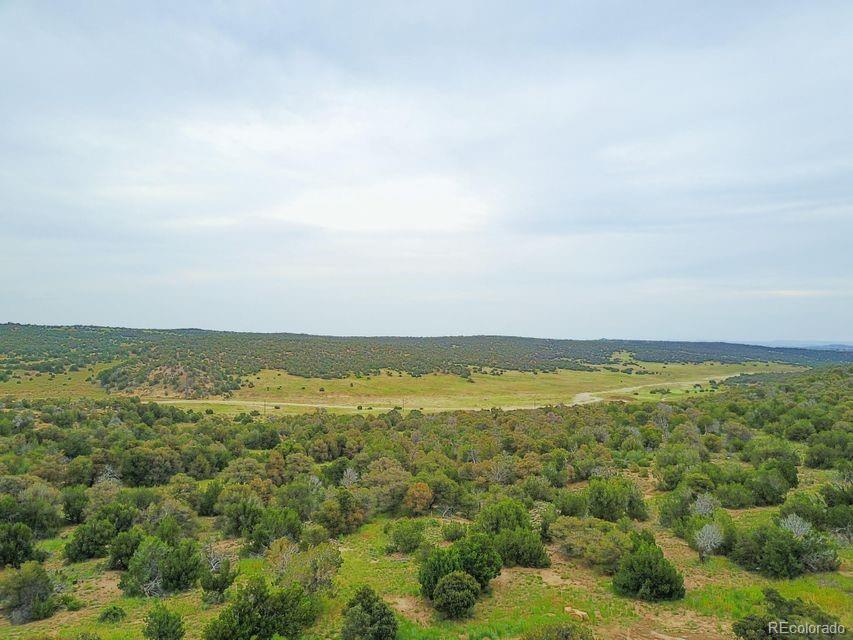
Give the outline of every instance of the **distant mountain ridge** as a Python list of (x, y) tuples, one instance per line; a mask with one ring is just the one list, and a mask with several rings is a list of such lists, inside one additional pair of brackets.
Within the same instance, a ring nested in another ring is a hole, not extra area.
[(824, 342), (816, 341), (789, 341), (771, 341), (758, 343), (758, 346), (778, 347), (787, 348), (801, 348), (819, 350), (848, 351), (853, 351), (853, 343)]

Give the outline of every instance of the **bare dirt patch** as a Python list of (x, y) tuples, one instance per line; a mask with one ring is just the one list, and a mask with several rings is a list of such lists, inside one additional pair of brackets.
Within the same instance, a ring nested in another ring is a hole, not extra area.
[(433, 613), (423, 600), (413, 596), (394, 596), (390, 603), (392, 607), (402, 615), (424, 627), (429, 626), (433, 617)]

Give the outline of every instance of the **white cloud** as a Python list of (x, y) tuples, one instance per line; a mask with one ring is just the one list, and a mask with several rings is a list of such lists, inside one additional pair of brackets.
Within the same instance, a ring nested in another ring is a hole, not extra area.
[(170, 6), (169, 20), (157, 5), (63, 8), (32, 2), (0, 5), (0, 176), (4, 319), (61, 322), (66, 311), (78, 321), (363, 333), (499, 332), (560, 336), (735, 337), (847, 339), (853, 318), (848, 282), (853, 278), (847, 238), (853, 233), (853, 139), (849, 29), (853, 10), (844, 4), (713, 6), (699, 19), (689, 7), (627, 4), (554, 7), (544, 16), (495, 2), (485, 11), (438, 2), (420, 9), (383, 6), (313, 5)]
[(334, 231), (346, 231), (362, 233), (429, 232), (452, 233), (476, 229), (486, 222), (492, 209), (483, 199), (464, 190), (449, 177), (418, 176), (361, 185), (349, 186), (329, 185), (304, 192), (272, 213), (266, 214), (270, 219), (314, 226)]

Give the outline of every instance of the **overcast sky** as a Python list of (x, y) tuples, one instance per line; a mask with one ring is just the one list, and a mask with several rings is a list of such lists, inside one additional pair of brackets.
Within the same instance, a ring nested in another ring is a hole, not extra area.
[(853, 2), (461, 2), (444, 3), (318, 2), (0, 2), (0, 321), (356, 334), (422, 335), (492, 333), (550, 337), (853, 341)]

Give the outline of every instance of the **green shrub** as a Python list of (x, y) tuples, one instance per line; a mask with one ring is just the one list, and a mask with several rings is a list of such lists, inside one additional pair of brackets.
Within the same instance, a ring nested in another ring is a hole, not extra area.
[(772, 578), (793, 578), (808, 572), (830, 571), (836, 569), (839, 564), (838, 554), (834, 544), (826, 536), (814, 531), (801, 534), (786, 529), (776, 524), (769, 526), (761, 527), (739, 533), (731, 555), (732, 560), (744, 567)]
[(650, 601), (673, 600), (682, 598), (685, 592), (682, 577), (671, 562), (665, 558), (661, 549), (654, 543), (637, 536), (634, 542), (634, 547), (623, 559), (613, 579), (614, 588), (617, 593)]
[(315, 600), (306, 593), (300, 584), (293, 583), (282, 589), (270, 589), (263, 577), (254, 577), (236, 591), (231, 601), (218, 617), (206, 626), (203, 634), (204, 640), (268, 640), (277, 634), (287, 640), (296, 640), (301, 637), (303, 631), (315, 621), (319, 608)]
[(260, 516), (247, 537), (250, 550), (257, 553), (262, 552), (275, 540), (283, 537), (287, 537), (294, 541), (299, 541), (301, 533), (302, 525), (297, 512), (288, 508), (270, 507), (263, 510)]
[(418, 578), (422, 593), (427, 599), (432, 599), (436, 585), (442, 577), (448, 574), (461, 569), (461, 562), (457, 552), (453, 547), (446, 549), (436, 548), (431, 551), (420, 565), (419, 569)]
[(474, 577), (463, 571), (455, 571), (442, 577), (436, 585), (433, 598), (433, 603), (436, 609), (448, 618), (458, 618), (467, 614), (474, 605), (480, 592), (480, 586)]
[(342, 558), (339, 550), (329, 543), (324, 543), (300, 552), (298, 546), (287, 538), (281, 538), (272, 544), (266, 556), (274, 571), (280, 584), (298, 583), (310, 594), (331, 588), (335, 577), (342, 563)]
[(89, 500), (86, 491), (86, 487), (82, 485), (72, 485), (74, 486), (65, 487), (62, 491), (63, 512), (67, 522), (71, 524), (78, 524), (84, 521), (84, 513)]
[(201, 569), (201, 558), (194, 540), (183, 540), (176, 546), (172, 547), (155, 537), (148, 537), (143, 539), (128, 564), (127, 572), (122, 575), (119, 586), (128, 596), (158, 596), (188, 589), (195, 583)]
[(116, 530), (113, 524), (105, 519), (93, 519), (78, 526), (64, 550), (64, 555), (69, 562), (77, 562), (88, 559), (102, 557), (107, 555), (109, 545), (116, 535)]
[(813, 494), (802, 491), (796, 491), (788, 494), (779, 511), (779, 516), (783, 517), (794, 514), (802, 518), (807, 521), (815, 527), (821, 529), (825, 527), (827, 515), (827, 506), (820, 495)]
[(348, 602), (344, 610), (344, 620), (341, 635), (342, 640), (393, 640), (397, 636), (398, 623), (391, 609), (370, 587), (362, 586)]
[(495, 548), (502, 559), (504, 566), (536, 567), (540, 568), (550, 566), (550, 560), (538, 533), (527, 529), (503, 530), (494, 537)]
[(669, 527), (674, 527), (678, 523), (691, 515), (691, 506), (695, 497), (693, 491), (686, 487), (682, 486), (663, 496), (659, 503), (658, 507), (659, 521), (662, 526)]
[(773, 468), (762, 467), (753, 474), (747, 480), (747, 485), (753, 496), (755, 505), (760, 506), (774, 505), (779, 504), (783, 501), (785, 496), (791, 485), (790, 485), (781, 471), (777, 469)]
[(83, 601), (68, 593), (58, 596), (57, 600), (58, 604), (66, 608), (67, 610), (72, 612), (81, 610), (85, 605)]
[(236, 569), (232, 570), (229, 558), (209, 557), (203, 565), (200, 574), (199, 583), (202, 589), (202, 599), (205, 603), (212, 604), (221, 603), (224, 599), (224, 593), (233, 583), (238, 573)]
[(797, 633), (792, 633), (787, 636), (793, 639), (841, 638), (846, 637), (841, 630), (843, 628), (837, 618), (829, 614), (813, 603), (805, 602), (799, 598), (785, 599), (776, 590), (768, 588), (764, 590), (764, 604), (767, 611), (755, 614), (751, 614), (733, 624), (733, 631), (737, 637), (746, 640), (772, 640), (780, 635), (770, 632), (771, 623), (787, 622), (792, 625), (807, 625), (822, 626), (831, 631), (817, 635), (804, 635)]
[[(553, 539), (559, 543), (561, 551), (569, 557), (581, 558), (590, 566), (606, 574), (612, 574), (616, 572), (622, 558), (632, 547), (631, 540), (626, 529), (617, 524), (593, 518), (560, 517), (550, 528)], [(627, 525), (627, 521), (622, 521)]]
[(522, 503), (511, 499), (504, 499), (484, 506), (478, 515), (476, 521), (476, 527), (485, 533), (494, 534), (506, 529), (526, 528), (530, 529), (532, 525), (528, 511)]
[(388, 549), (390, 552), (397, 551), (404, 553), (410, 553), (416, 550), (420, 546), (424, 539), (425, 522), (423, 520), (401, 519), (391, 524), (389, 532), (390, 541)]
[(7, 566), (18, 567), (24, 562), (31, 560), (44, 560), (45, 554), (37, 550), (33, 543), (33, 532), (26, 524), (25, 523), (0, 524), (0, 568)]
[(614, 522), (625, 517), (637, 520), (644, 520), (649, 516), (639, 488), (635, 483), (626, 478), (616, 476), (609, 478), (596, 478), (591, 481), (588, 490), (588, 509), (591, 516)]
[(306, 548), (316, 546), (329, 541), (330, 537), (330, 533), (324, 526), (314, 523), (308, 523), (303, 526), (300, 542), (303, 549)]
[(753, 493), (748, 487), (741, 483), (737, 482), (723, 483), (717, 488), (716, 495), (723, 507), (736, 509), (751, 507), (755, 505), (755, 498)]
[(465, 536), (467, 528), (463, 523), (452, 521), (442, 525), (442, 536), (445, 541), (454, 542)]
[(522, 640), (593, 640), (594, 636), (588, 628), (572, 623), (565, 622), (541, 627), (528, 632), (522, 637)]
[(0, 598), (4, 603), (5, 610), (12, 624), (21, 624), (50, 617), (56, 610), (58, 606), (54, 594), (54, 583), (42, 565), (35, 561), (26, 561), (18, 570), (13, 570), (5, 576), (0, 584)]
[(98, 621), (104, 623), (117, 623), (123, 621), (127, 616), (126, 610), (117, 605), (113, 604), (105, 607), (98, 616)]
[(479, 584), (481, 589), (485, 589), (491, 580), (500, 574), (503, 562), (495, 547), (491, 537), (483, 533), (473, 532), (454, 543), (452, 548), (459, 560), (461, 570), (472, 576)]
[(180, 640), (184, 637), (185, 633), (183, 622), (180, 615), (167, 609), (163, 603), (158, 601), (154, 605), (149, 611), (145, 618), (145, 624), (142, 632), (144, 637), (148, 640)]
[(565, 516), (583, 517), (587, 515), (588, 511), (588, 499), (586, 493), (581, 491), (573, 491), (565, 489), (558, 492), (554, 501), (555, 506), (560, 515)]
[(186, 590), (192, 587), (199, 575), (201, 568), (201, 560), (197, 543), (193, 540), (183, 539), (176, 546), (170, 547), (165, 558), (165, 562), (162, 568), (163, 583), (167, 593)]
[(119, 533), (113, 540), (110, 546), (108, 564), (108, 568), (116, 570), (126, 570), (131, 559), (145, 536), (144, 530), (138, 526), (134, 526), (130, 530)]

